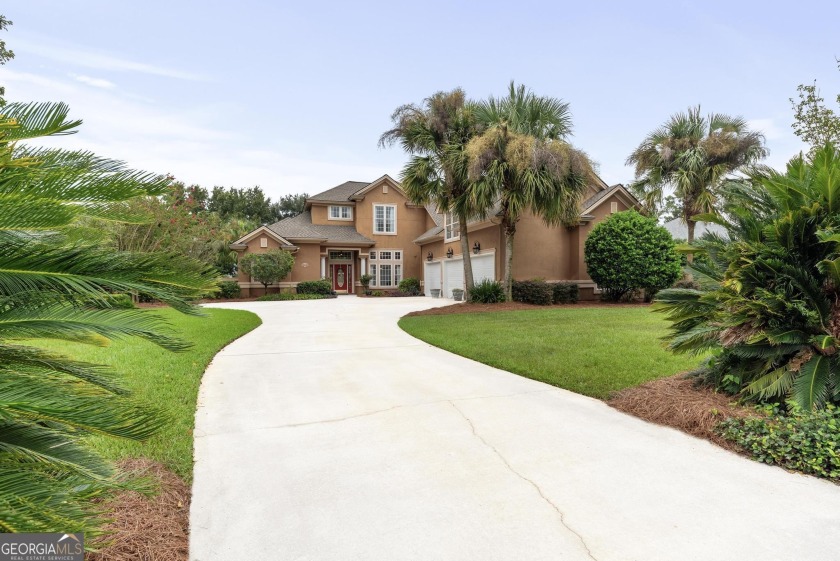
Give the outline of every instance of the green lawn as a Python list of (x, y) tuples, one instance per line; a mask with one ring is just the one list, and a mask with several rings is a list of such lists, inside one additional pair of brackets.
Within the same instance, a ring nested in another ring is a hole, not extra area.
[(205, 309), (209, 317), (186, 316), (171, 309), (158, 309), (144, 312), (163, 316), (181, 338), (191, 341), (195, 347), (184, 353), (169, 352), (143, 340), (133, 339), (112, 342), (109, 347), (96, 347), (80, 344), (52, 341), (39, 341), (38, 345), (67, 355), (80, 360), (110, 365), (120, 374), (123, 385), (132, 391), (135, 398), (164, 410), (168, 421), (161, 431), (146, 442), (137, 442), (109, 437), (97, 436), (90, 439), (95, 448), (113, 460), (129, 457), (147, 457), (161, 462), (187, 481), (191, 481), (193, 458), (193, 429), (197, 394), (202, 374), (214, 355), (225, 345), (258, 326), (262, 321), (254, 314), (241, 310)]
[(606, 398), (612, 392), (691, 369), (700, 362), (696, 357), (676, 356), (665, 350), (661, 339), (666, 333), (667, 322), (647, 307), (581, 307), (558, 307), (536, 310), (406, 317), (400, 320), (399, 326), (410, 334), (433, 345), (480, 362), (579, 393), (598, 398)]

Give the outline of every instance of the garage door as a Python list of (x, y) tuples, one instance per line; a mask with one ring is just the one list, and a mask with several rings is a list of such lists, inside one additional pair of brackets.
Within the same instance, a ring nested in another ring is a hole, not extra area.
[(428, 262), (424, 264), (424, 292), (426, 296), (431, 296), (431, 289), (441, 289), (441, 263), (428, 263)]
[(471, 257), (471, 262), (473, 273), (474, 282), (477, 284), (485, 280), (495, 281), (495, 253), (490, 253), (492, 254), (475, 255)]
[(443, 287), (444, 291), (443, 295), (447, 298), (452, 298), (452, 289), (464, 289), (464, 284), (463, 263), (461, 259), (452, 259), (444, 262), (443, 277)]

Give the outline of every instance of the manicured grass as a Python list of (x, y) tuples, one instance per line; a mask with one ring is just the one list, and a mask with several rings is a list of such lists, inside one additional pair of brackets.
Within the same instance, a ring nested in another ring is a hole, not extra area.
[(598, 398), (607, 398), (612, 392), (694, 368), (700, 362), (696, 357), (676, 356), (665, 350), (661, 338), (666, 332), (667, 322), (648, 308), (649, 307), (558, 307), (542, 310), (516, 311), (407, 317), (400, 319), (399, 326), (410, 334), (433, 345), (486, 364), (579, 393)]
[(114, 460), (131, 457), (145, 457), (159, 461), (187, 481), (191, 481), (193, 460), (193, 432), (197, 393), (203, 372), (215, 354), (228, 343), (257, 327), (262, 321), (254, 314), (241, 310), (206, 309), (207, 317), (186, 316), (170, 309), (157, 309), (144, 312), (159, 315), (168, 321), (176, 335), (193, 343), (193, 348), (184, 353), (172, 353), (140, 339), (129, 339), (113, 342), (107, 347), (95, 347), (86, 345), (53, 341), (40, 341), (38, 345), (79, 360), (110, 365), (119, 373), (122, 385), (132, 391), (134, 397), (163, 411), (168, 420), (161, 431), (146, 442), (136, 442), (109, 437), (95, 436), (90, 439), (93, 446), (107, 457)]

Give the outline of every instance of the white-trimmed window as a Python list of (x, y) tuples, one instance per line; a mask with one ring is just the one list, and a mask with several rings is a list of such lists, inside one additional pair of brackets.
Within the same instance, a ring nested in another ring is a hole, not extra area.
[(353, 216), (352, 211), (352, 207), (346, 206), (333, 205), (329, 207), (329, 220), (352, 220)]
[(373, 233), (377, 234), (396, 235), (397, 222), (396, 213), (397, 209), (396, 205), (389, 205), (375, 204), (374, 209)]
[(456, 240), (460, 238), (460, 223), (457, 218), (453, 213), (449, 212), (449, 213), (444, 214), (444, 223), (445, 241), (447, 242)]
[(369, 265), (369, 273), (372, 277), (371, 286), (381, 288), (390, 288), (397, 287), (402, 278), (402, 250), (379, 250), (376, 252), (371, 252), (371, 262)]

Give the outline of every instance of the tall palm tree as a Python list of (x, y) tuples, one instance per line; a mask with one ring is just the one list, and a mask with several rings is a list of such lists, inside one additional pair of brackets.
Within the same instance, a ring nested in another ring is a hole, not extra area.
[(64, 234), (79, 217), (116, 220), (126, 217), (125, 201), (135, 196), (161, 194), (166, 187), (166, 179), (126, 168), (121, 162), (99, 158), (90, 153), (27, 147), (20, 141), (72, 133), (81, 122), (67, 120), (68, 108), (63, 104), (38, 103), (26, 104), (11, 103), (0, 109), (0, 385), (0, 532), (95, 531), (98, 523), (89, 498), (116, 484), (112, 467), (85, 444), (84, 437), (91, 432), (133, 439), (148, 438), (166, 419), (130, 400), (111, 372), (100, 366), (83, 363), (25, 344), (28, 339), (47, 338), (103, 345), (111, 338), (140, 337), (177, 352), (189, 345), (167, 333), (162, 321), (145, 312), (113, 308), (113, 293), (137, 293), (161, 300), (186, 313), (199, 313), (187, 302), (214, 288), (215, 274), (203, 265), (172, 255), (121, 253)]
[(474, 286), (467, 222), (477, 211), (469, 194), (468, 161), (466, 153), (466, 144), (478, 131), (472, 104), (466, 100), (464, 91), (458, 88), (448, 92), (438, 92), (425, 99), (421, 105), (409, 104), (398, 107), (392, 115), (393, 127), (380, 137), (379, 146), (389, 146), (398, 142), (411, 157), (401, 172), (400, 180), (409, 199), (416, 204), (434, 204), (440, 212), (451, 213), (458, 219), (466, 289), (468, 294)]
[(505, 275), (505, 294), (508, 299), (512, 299), (514, 239), (518, 222), (523, 214), (529, 210), (544, 220), (547, 225), (577, 224), (579, 220), (579, 202), (594, 173), (588, 156), (564, 141), (571, 133), (571, 118), (567, 103), (555, 98), (537, 96), (523, 86), (516, 87), (511, 81), (507, 97), (490, 99), (477, 105), (475, 111), (484, 131), (468, 143), (469, 174), (474, 183), (472, 190), (475, 208), (485, 212), (497, 208), (505, 238), (506, 250)]
[(762, 134), (749, 130), (744, 119), (723, 114), (713, 114), (703, 117), (698, 106), (672, 116), (667, 122), (649, 134), (627, 159), (627, 164), (635, 166), (636, 181), (630, 187), (651, 209), (661, 205), (666, 188), (673, 188), (681, 207), (681, 214), (688, 227), (688, 244), (693, 243), (696, 223), (693, 217), (699, 214), (715, 212), (718, 202), (718, 188), (727, 176), (766, 157), (767, 152)]

